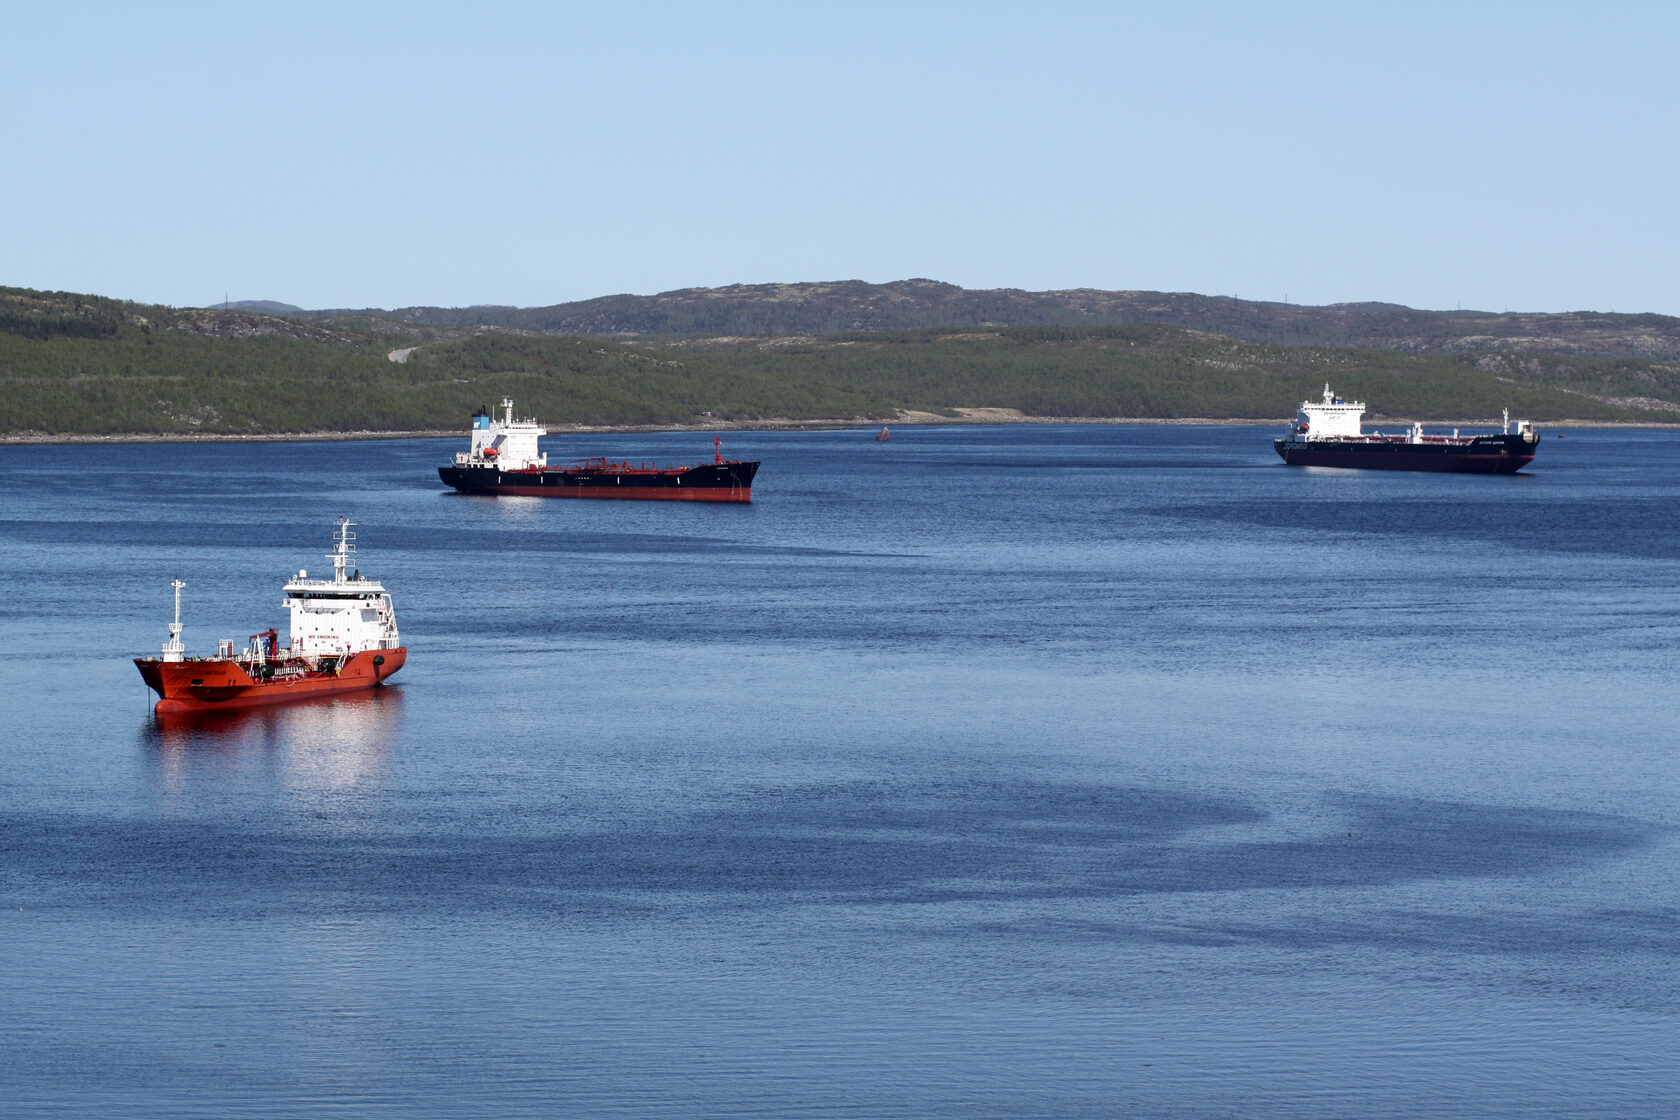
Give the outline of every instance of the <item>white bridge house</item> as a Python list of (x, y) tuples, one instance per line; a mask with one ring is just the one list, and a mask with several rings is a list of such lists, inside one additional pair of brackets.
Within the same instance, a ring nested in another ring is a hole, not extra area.
[(1299, 406), (1294, 431), (1295, 439), (1310, 440), (1355, 437), (1362, 435), (1361, 422), (1366, 406), (1361, 402), (1348, 402), (1334, 395), (1327, 382), (1320, 402), (1305, 401)]
[(457, 466), (498, 466), (503, 470), (518, 470), (547, 466), (546, 454), (539, 451), (539, 438), (548, 432), (534, 419), (515, 419), (512, 400), (505, 397), (502, 401), (503, 416), (498, 420), (483, 410), (473, 416), (469, 451), (456, 453), (455, 462)]
[[(333, 551), (326, 556), (334, 563), (331, 579), (310, 579), (303, 569), (285, 583), (283, 606), (290, 610), (290, 641), (286, 651), (295, 656), (316, 657), (345, 654), (371, 649), (393, 649), (401, 645), (391, 597), (378, 581), (361, 577), (358, 570), (346, 571), (355, 559), (355, 535), (349, 531), (353, 523), (341, 519)], [(259, 641), (252, 646), (259, 661), (265, 654)]]

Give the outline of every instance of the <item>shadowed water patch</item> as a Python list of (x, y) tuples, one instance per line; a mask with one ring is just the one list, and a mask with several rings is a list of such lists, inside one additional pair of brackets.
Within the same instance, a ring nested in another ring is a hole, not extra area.
[[(473, 547), (502, 551), (515, 556), (588, 556), (605, 554), (638, 556), (737, 555), (744, 557), (895, 557), (901, 553), (781, 545), (712, 536), (576, 530), (501, 529), (480, 527), (474, 531)], [(33, 545), (147, 546), (163, 552), (184, 553), (179, 528), (159, 520), (133, 521), (93, 520), (70, 522), (13, 519), (0, 521), (0, 539), (12, 536)], [(310, 549), (302, 555), (307, 561), (323, 531), (319, 523), (200, 523), (190, 525), (196, 547), (249, 547), (255, 542), (273, 551), (289, 553), (298, 548)], [(374, 523), (373, 530), (363, 530), (363, 542), (371, 559), (411, 553), (459, 554), (460, 542), (430, 530), (418, 530), (398, 524)]]
[(528, 911), (579, 917), (606, 912), (826, 903), (919, 904), (942, 901), (1088, 900), (1152, 894), (1367, 887), (1413, 880), (1513, 875), (1606, 857), (1645, 844), (1657, 830), (1637, 820), (1587, 813), (1379, 798), (1329, 802), (1317, 836), (1207, 842), (1203, 829), (1262, 824), (1267, 815), (1255, 805), (1167, 790), (1038, 782), (956, 782), (907, 785), (864, 783), (785, 787), (740, 794), (729, 804), (683, 812), (613, 817), (612, 806), (527, 807), (471, 818), (429, 816), (424, 829), (374, 813), (354, 819), (294, 817), (263, 820), (168, 821), (14, 812), (0, 818), (0, 848), (9, 891), (28, 907), (219, 910), (224, 907), (339, 912), (429, 909)]
[(1309, 922), (1288, 914), (1270, 922), (1245, 918), (1112, 919), (1053, 917), (975, 923), (973, 928), (994, 934), (1056, 940), (1214, 947), (1264, 946), (1297, 951), (1337, 950), (1372, 946), (1418, 953), (1447, 952), (1485, 956), (1571, 955), (1580, 953), (1641, 954), (1680, 958), (1680, 911), (1665, 905), (1642, 909), (1594, 910), (1527, 914), (1438, 912), (1409, 910), (1373, 909), (1332, 920), (1314, 916)]
[(1674, 504), (1670, 496), (1618, 495), (1614, 502), (1561, 502), (1555, 492), (1533, 492), (1534, 479), (1518, 476), (1476, 477), (1476, 485), (1486, 484), (1473, 498), (1459, 491), (1452, 500), (1384, 494), (1374, 499), (1320, 491), (1306, 498), (1273, 495), (1263, 507), (1250, 502), (1212, 500), (1153, 506), (1140, 513), (1220, 527), (1243, 525), (1265, 529), (1288, 526), (1295, 532), (1326, 538), (1339, 534), (1370, 537), (1418, 539), (1427, 527), (1427, 538), (1494, 545), (1501, 549), (1646, 558), (1672, 559), (1672, 551), (1648, 530), (1654, 519), (1668, 516)]

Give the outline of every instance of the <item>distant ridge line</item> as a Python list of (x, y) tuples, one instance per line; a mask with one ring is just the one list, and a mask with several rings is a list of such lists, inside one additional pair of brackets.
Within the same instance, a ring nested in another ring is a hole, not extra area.
[(216, 309), (284, 316), (315, 315), (293, 304), (265, 300), (253, 300), (231, 301), (225, 300), (204, 309)]
[(1072, 289), (1035, 292), (1013, 289), (971, 290), (926, 278), (880, 284), (857, 280), (676, 289), (649, 296), (624, 294), (538, 307), (500, 307), (300, 310), (274, 301), (240, 301), (233, 308), (298, 318), (372, 317), (415, 326), (446, 328), (502, 328), (546, 334), (596, 336), (817, 336), (962, 328), (1119, 326), (1146, 323), (1184, 327), (1258, 344), (1375, 349), (1417, 353), (1473, 353), (1493, 350), (1649, 359), (1680, 357), (1680, 317), (1585, 311), (1550, 313), (1421, 310), (1387, 302), (1365, 301), (1316, 306), (1224, 296), (1133, 290)]

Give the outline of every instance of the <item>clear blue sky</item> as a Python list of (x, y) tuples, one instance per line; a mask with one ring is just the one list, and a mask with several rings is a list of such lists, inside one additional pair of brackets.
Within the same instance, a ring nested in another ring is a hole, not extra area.
[(1680, 5), (1557, 3), (796, 3), (52, 3), (0, 0), (0, 283), (182, 305), (269, 298), (312, 307), (555, 303), (615, 293), (756, 282), (929, 277), (969, 287), (1163, 289), (1315, 303), (1378, 299), (1434, 308), (1680, 312)]

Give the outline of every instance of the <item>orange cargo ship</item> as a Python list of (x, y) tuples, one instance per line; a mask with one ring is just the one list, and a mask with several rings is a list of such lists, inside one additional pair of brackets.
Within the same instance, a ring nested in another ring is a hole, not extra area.
[(364, 578), (351, 566), (356, 554), (351, 522), (340, 517), (333, 552), (326, 555), (334, 564), (332, 579), (310, 579), (303, 569), (285, 583), (285, 606), (290, 609), (289, 644), (281, 646), (274, 628), (251, 636), (245, 649), (236, 653), (232, 639), (220, 641), (215, 657), (186, 657), (181, 641), (180, 592), (185, 583), (175, 579), (175, 617), (160, 656), (134, 659), (144, 682), (159, 695), (156, 713), (227, 711), (362, 690), (377, 686), (405, 665), (407, 649), (401, 645), (391, 598), (379, 582)]

